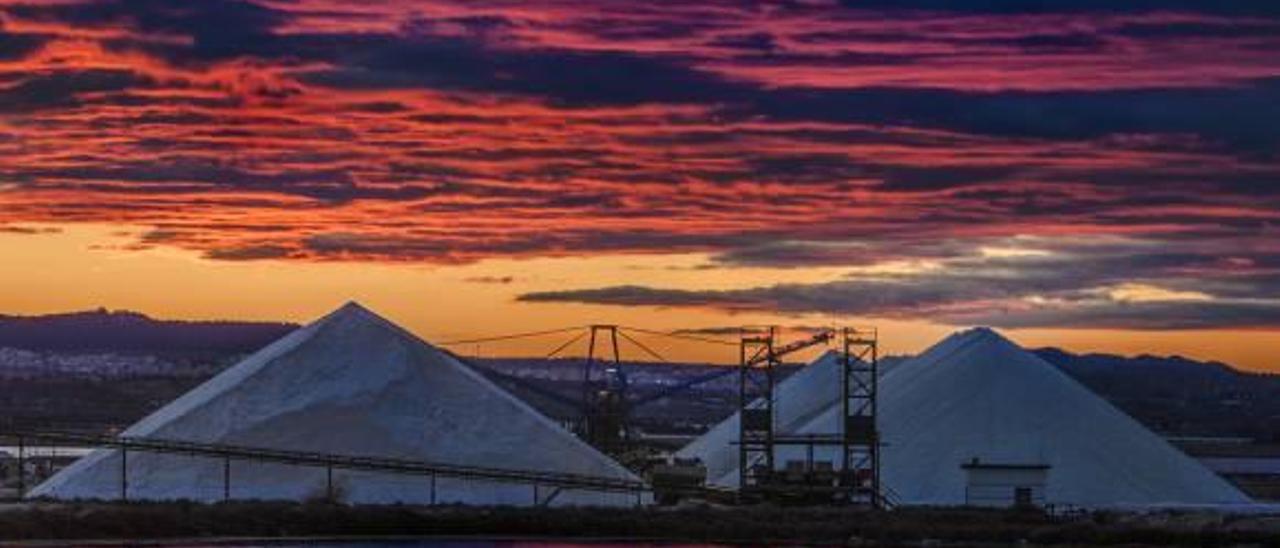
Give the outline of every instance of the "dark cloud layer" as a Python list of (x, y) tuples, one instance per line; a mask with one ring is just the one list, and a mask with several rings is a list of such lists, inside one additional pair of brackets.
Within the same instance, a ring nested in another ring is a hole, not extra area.
[(1214, 14), (1280, 17), (1280, 8), (1270, 3), (1247, 0), (1227, 0), (1212, 2), (1205, 2), (1197, 0), (1132, 0), (1124, 2), (1114, 2), (1107, 0), (975, 0), (961, 1), (937, 0), (841, 0), (844, 6), (855, 9), (914, 10), (988, 14), (1033, 14), (1075, 12), (1100, 12), (1104, 13), (1123, 12), (1179, 11)]
[(304, 82), (343, 89), (367, 90), (416, 88), (528, 95), (547, 98), (560, 105), (601, 105), (658, 102), (668, 103), (717, 101), (747, 91), (713, 76), (682, 66), (679, 60), (652, 59), (619, 52), (513, 51), (489, 50), (474, 44), (436, 39), (395, 40), (369, 48), (346, 60), (350, 64), (341, 68), (309, 72), (299, 75)]
[(39, 34), (20, 34), (6, 33), (0, 26), (0, 61), (20, 59), (26, 57), (41, 48), (49, 38)]
[(1280, 293), (1280, 280), (1272, 266), (1253, 263), (1242, 269), (1222, 269), (1223, 258), (1211, 252), (1169, 252), (1147, 242), (1112, 245), (1081, 243), (1038, 254), (1003, 257), (968, 257), (949, 260), (938, 267), (908, 274), (857, 274), (841, 280), (808, 284), (791, 283), (732, 290), (686, 290), (654, 288), (634, 285), (531, 293), (519, 297), (525, 302), (569, 302), (628, 306), (709, 307), (735, 311), (779, 311), (796, 314), (819, 313), (840, 316), (904, 318), (925, 318), (946, 323), (992, 325), (1002, 327), (1101, 327), (1131, 329), (1280, 328), (1280, 300), (1268, 296)]
[(1078, 92), (1008, 92), (988, 93), (935, 89), (867, 89), (832, 91), (803, 90), (763, 94), (737, 112), (745, 116), (765, 115), (784, 120), (839, 120), (853, 123), (898, 124), (976, 134), (1009, 137), (1070, 140), (1094, 139), (1114, 134), (1194, 134), (1229, 150), (1244, 152), (1274, 151), (1280, 139), (1280, 79), (1265, 79), (1226, 89), (1166, 89)]
[(569, 302), (626, 306), (705, 307), (744, 312), (777, 311), (794, 314), (817, 313), (846, 317), (875, 318), (922, 319), (953, 325), (986, 325), (1005, 328), (1050, 327), (1059, 328), (1106, 328), (1144, 330), (1216, 329), (1221, 328), (1280, 328), (1280, 301), (1230, 301), (1208, 302), (1181, 300), (1163, 302), (1087, 301), (1042, 306), (974, 300), (975, 295), (927, 286), (917, 288), (909, 279), (897, 283), (869, 282), (839, 282), (812, 285), (788, 284), (744, 290), (692, 291), (630, 286), (532, 293), (519, 297), (524, 302)]
[(85, 93), (117, 91), (129, 89), (145, 89), (155, 84), (151, 78), (130, 70), (97, 69), (72, 71), (68, 70), (21, 76), (17, 83), (0, 90), (0, 113), (27, 113), (39, 110), (75, 107), (83, 103), (79, 96)]
[[(181, 246), (214, 260), (471, 262), (494, 257), (552, 257), (614, 253), (705, 253), (706, 269), (827, 267), (849, 269), (849, 277), (822, 283), (699, 292), (638, 286), (574, 289), (525, 296), (528, 302), (561, 301), (926, 318), (949, 322), (1154, 328), (1273, 326), (1280, 216), (1280, 10), (1267, 2), (934, 0), (819, 2), (586, 3), (539, 0), (524, 3), (429, 1), (351, 6), (325, 0), (256, 1), (91, 0), (53, 3), (0, 0), (0, 215), (0, 226), (74, 221), (154, 226), (138, 246)], [(1004, 256), (989, 249), (1028, 246), (1048, 254)]]

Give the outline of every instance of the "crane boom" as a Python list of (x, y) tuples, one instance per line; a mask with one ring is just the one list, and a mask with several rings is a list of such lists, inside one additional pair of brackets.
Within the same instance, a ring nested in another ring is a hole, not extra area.
[(809, 338), (793, 342), (783, 346), (773, 349), (771, 357), (769, 354), (764, 354), (753, 357), (747, 360), (746, 364), (748, 367), (760, 364), (771, 358), (776, 358), (814, 346), (827, 343), (834, 338), (836, 332), (829, 330), (815, 334)]

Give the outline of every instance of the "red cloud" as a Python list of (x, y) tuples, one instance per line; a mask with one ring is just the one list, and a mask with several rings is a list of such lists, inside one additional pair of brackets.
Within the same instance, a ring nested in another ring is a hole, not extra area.
[(10, 35), (23, 47), (0, 59), (0, 223), (105, 221), (158, 227), (142, 245), (182, 246), (218, 259), (473, 261), (487, 257), (738, 250), (777, 240), (881, 243), (877, 257), (910, 256), (930, 241), (1029, 234), (1141, 234), (1175, 241), (1207, 233), (1250, 236), (1277, 221), (1277, 194), (1264, 185), (1280, 174), (1274, 155), (1277, 89), (1276, 20), (1198, 13), (1070, 12), (1029, 15), (870, 12), (826, 6), (746, 6), (731, 2), (678, 6), (567, 2), (488, 3), (454, 2), (379, 3), (354, 11), (342, 2), (261, 3), (228, 0), (178, 8), (150, 2), (100, 2), (95, 7), (1, 3), (0, 49)]

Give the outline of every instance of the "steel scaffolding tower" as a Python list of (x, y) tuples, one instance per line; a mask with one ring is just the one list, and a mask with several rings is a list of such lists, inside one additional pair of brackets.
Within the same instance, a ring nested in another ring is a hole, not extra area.
[[(847, 329), (819, 333), (809, 339), (778, 346), (776, 327), (761, 334), (744, 335), (741, 339), (739, 413), (739, 500), (759, 500), (811, 504), (855, 504), (879, 507), (883, 504), (879, 474), (879, 436), (876, 422), (878, 353), (876, 331)], [(839, 357), (842, 419), (837, 432), (829, 434), (801, 434), (776, 431), (776, 374), (783, 356), (839, 337)], [(785, 471), (777, 468), (778, 447), (801, 448), (806, 458), (787, 462)], [(818, 448), (825, 448), (836, 456), (840, 468), (832, 470), (834, 462), (817, 460)]]
[(841, 440), (842, 449), (841, 486), (848, 494), (851, 503), (861, 503), (879, 507), (882, 503), (880, 480), (880, 447), (877, 417), (878, 354), (877, 333), (873, 330), (857, 330), (846, 328), (841, 331), (842, 349), (841, 353), (843, 422)]
[(779, 364), (779, 358), (774, 348), (777, 329), (771, 326), (764, 334), (754, 335), (744, 334), (741, 339), (739, 377), (739, 453), (740, 493), (745, 494), (768, 486), (775, 467), (774, 427), (775, 379), (776, 368)]

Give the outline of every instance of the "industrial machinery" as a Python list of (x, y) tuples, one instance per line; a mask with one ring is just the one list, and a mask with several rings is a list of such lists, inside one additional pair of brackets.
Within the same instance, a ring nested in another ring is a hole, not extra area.
[(706, 485), (707, 477), (707, 470), (703, 463), (696, 459), (687, 459), (675, 457), (670, 457), (652, 465), (648, 469), (647, 478), (653, 490), (656, 503), (660, 505), (673, 505), (685, 497), (702, 495)]
[[(783, 355), (817, 344), (827, 343), (836, 336), (835, 332), (822, 332), (809, 339), (776, 347), (777, 331), (770, 329), (762, 333), (744, 335), (741, 344), (739, 417), (739, 502), (765, 501), (810, 504), (863, 504), (877, 507), (881, 505), (879, 478), (879, 439), (875, 416), (878, 357), (876, 332), (844, 329), (840, 332), (841, 403), (842, 419), (839, 432), (835, 434), (788, 435), (776, 433), (776, 369)], [(777, 462), (777, 448), (787, 446), (805, 448), (806, 460), (790, 460), (780, 467)], [(815, 460), (815, 449), (821, 447), (839, 447), (840, 468), (834, 462)]]
[(699, 385), (727, 377), (737, 372), (736, 367), (726, 367), (644, 395), (634, 393), (621, 358), (620, 342), (626, 341), (657, 362), (668, 363), (665, 358), (635, 337), (636, 333), (736, 347), (736, 342), (606, 324), (596, 324), (588, 326), (441, 343), (447, 347), (562, 333), (575, 333), (572, 337), (552, 350), (545, 358), (554, 358), (579, 341), (587, 339), (585, 356), (580, 375), (580, 395), (575, 397), (517, 377), (500, 373), (474, 363), (455, 353), (454, 357), (510, 386), (553, 402), (575, 412), (576, 418), (566, 423), (579, 437), (634, 469), (645, 469), (653, 454), (636, 444), (632, 413), (634, 409), (669, 397)]
[[(598, 325), (485, 339), (487, 341), (571, 331), (579, 333), (546, 356), (550, 359), (581, 339), (589, 337), (582, 375), (581, 397), (576, 399), (505, 374), (506, 381), (576, 410), (579, 418), (570, 425), (585, 441), (649, 476), (659, 502), (671, 503), (688, 494), (707, 494), (705, 465), (697, 461), (667, 457), (654, 460), (653, 455), (635, 451), (630, 414), (639, 407), (702, 384), (737, 373), (738, 387), (740, 488), (735, 497), (737, 502), (773, 501), (787, 503), (881, 505), (879, 478), (879, 438), (876, 425), (877, 343), (875, 330), (824, 330), (802, 340), (781, 344), (778, 328), (744, 329), (738, 342), (692, 337), (620, 326)], [(776, 389), (783, 357), (833, 341), (839, 343), (842, 419), (839, 434), (793, 435), (776, 432)], [(642, 397), (633, 396), (620, 356), (619, 341), (626, 340), (662, 363), (666, 360), (626, 331), (738, 346), (739, 366), (709, 373)], [(804, 447), (807, 459), (777, 463), (779, 447)], [(816, 447), (838, 448), (837, 461), (815, 459)]]
[[(821, 485), (824, 481), (833, 488), (838, 483), (832, 466), (789, 462), (785, 473), (777, 473), (775, 465), (775, 446), (789, 441), (774, 433), (777, 372), (784, 356), (816, 346), (830, 343), (835, 336), (835, 331), (822, 331), (802, 340), (778, 346), (778, 330), (774, 326), (759, 332), (744, 331), (739, 343), (740, 363), (737, 371), (739, 378), (739, 437), (738, 441), (740, 488), (736, 498), (737, 502), (750, 502), (765, 498), (775, 500), (796, 499), (800, 502), (810, 501), (809, 493), (814, 485)], [(703, 496), (708, 495), (705, 484), (707, 468), (695, 460), (673, 459), (650, 472), (650, 481), (659, 503), (673, 503), (685, 495), (695, 492), (693, 482), (700, 482)]]
[[(626, 450), (630, 439), (628, 424), (627, 379), (621, 366), (620, 351), (618, 343), (618, 327), (614, 325), (590, 325), (589, 330), (590, 336), (587, 358), (583, 366), (582, 385), (582, 417), (577, 427), (578, 435), (606, 453), (617, 454)], [(595, 373), (597, 345), (600, 334), (607, 334), (611, 342), (612, 354), (612, 364), (604, 368), (598, 379)]]

